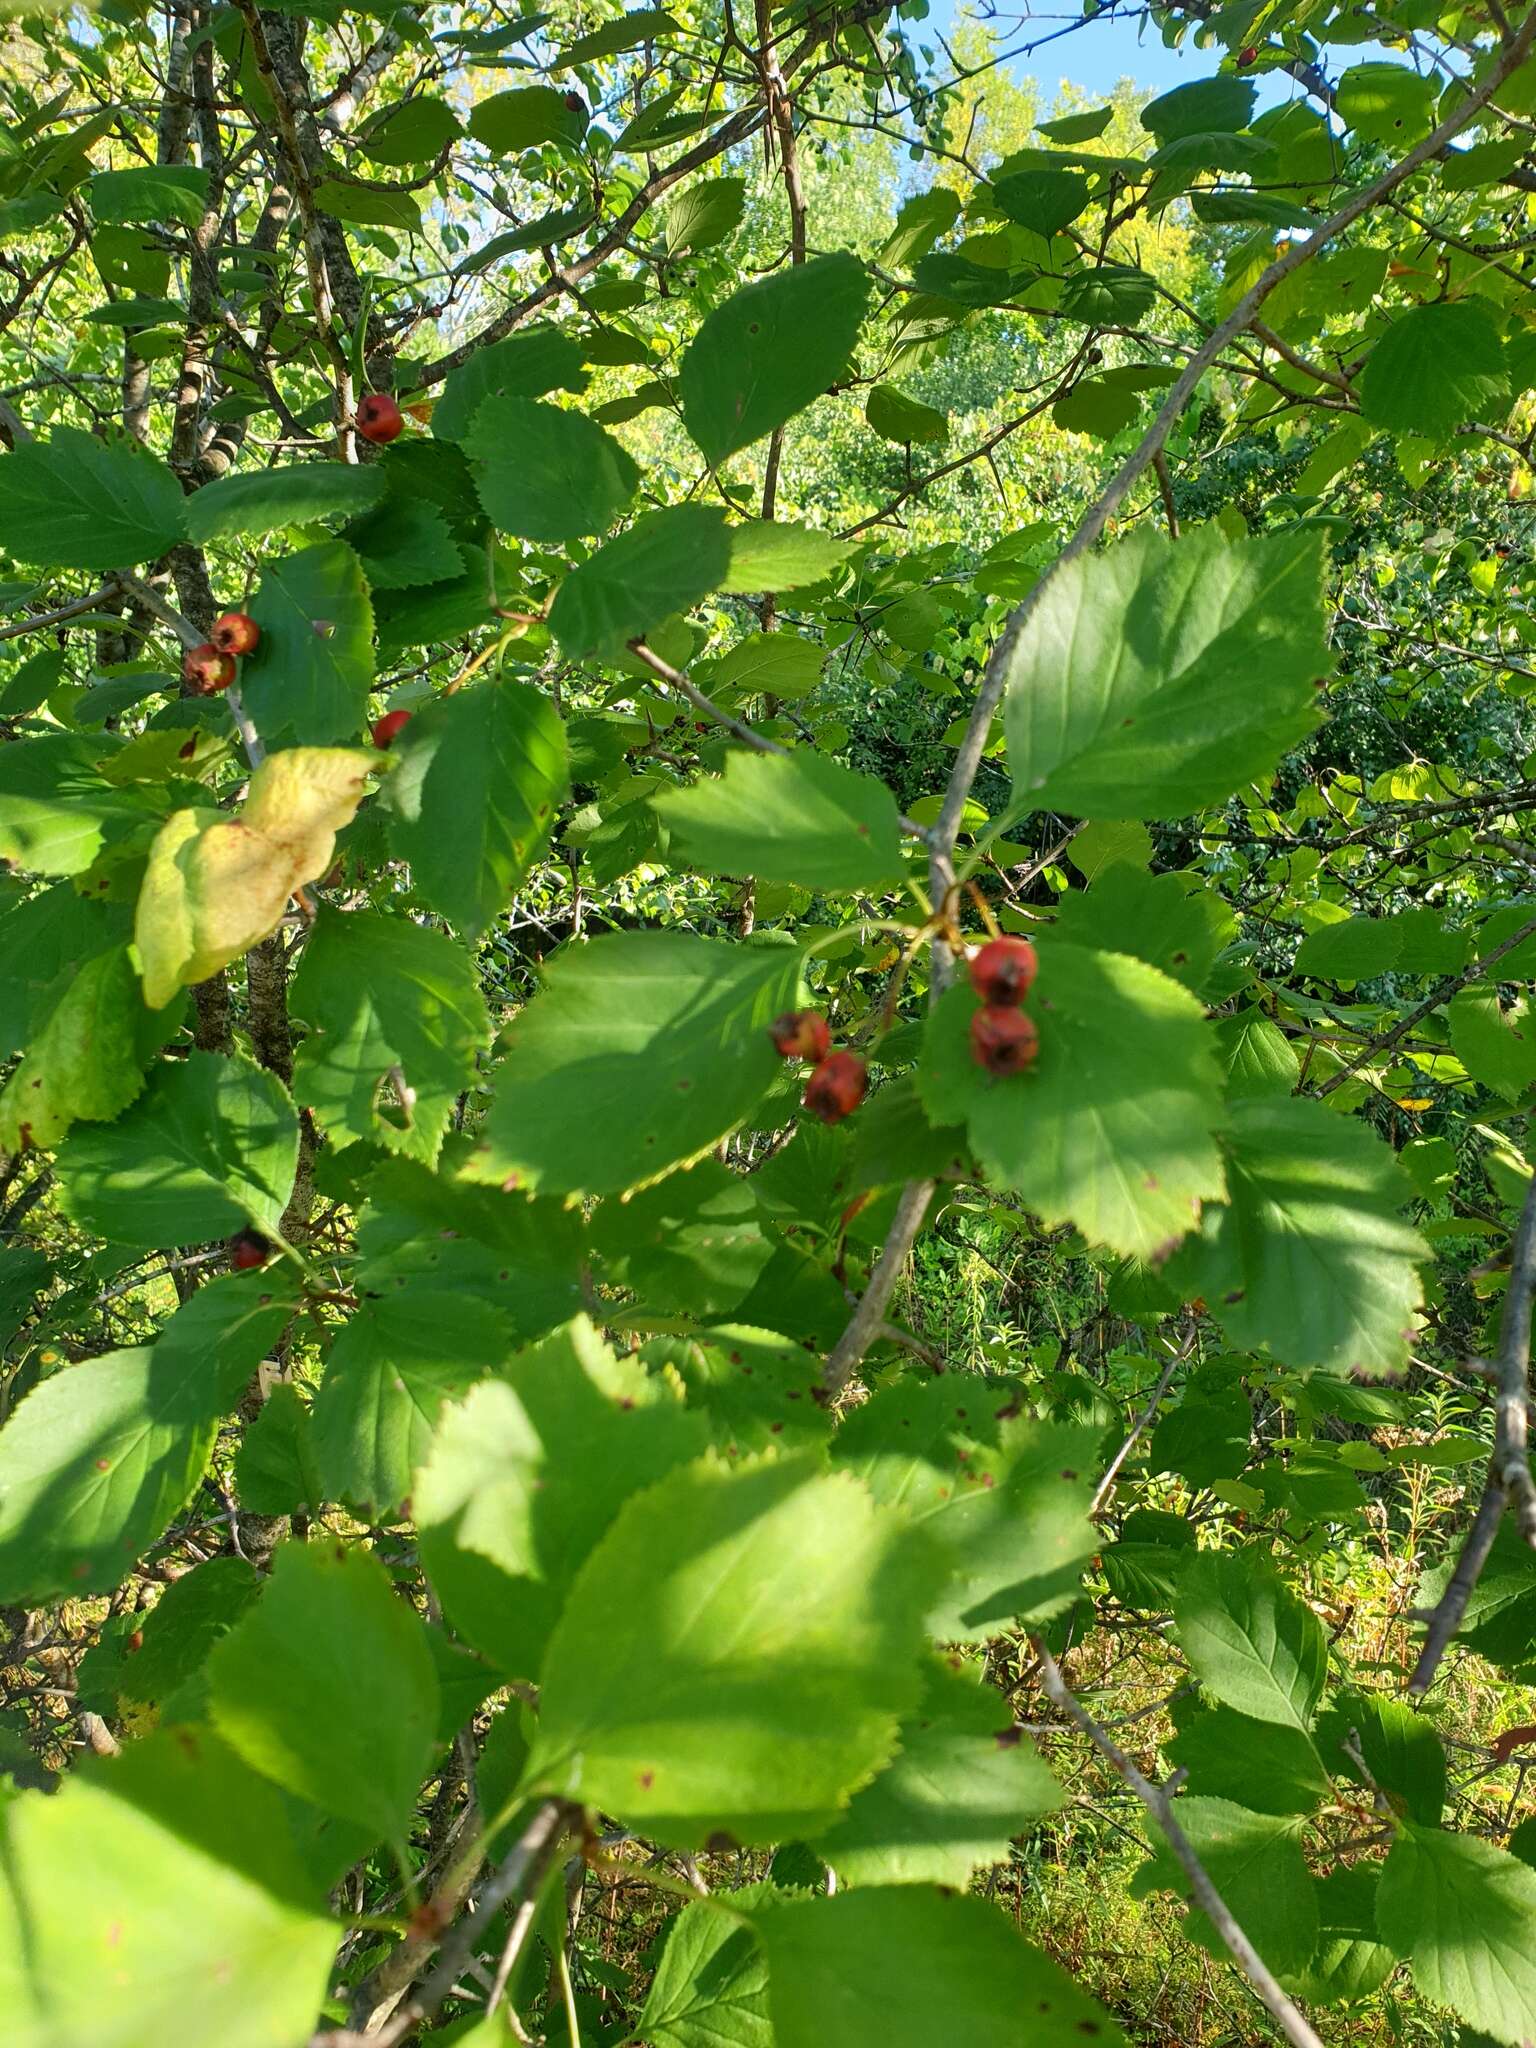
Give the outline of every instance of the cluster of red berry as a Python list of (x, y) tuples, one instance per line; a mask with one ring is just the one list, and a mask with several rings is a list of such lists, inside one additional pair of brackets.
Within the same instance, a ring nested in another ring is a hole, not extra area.
[(853, 1052), (830, 1050), (831, 1034), (827, 1020), (820, 1012), (805, 1010), (783, 1013), (769, 1029), (775, 1048), (785, 1058), (815, 1063), (803, 1096), (803, 1106), (827, 1125), (837, 1124), (861, 1104), (867, 1089), (867, 1063)]
[(194, 694), (210, 695), (229, 688), (236, 680), (238, 658), (252, 653), (260, 641), (260, 631), (255, 621), (243, 612), (226, 612), (214, 621), (209, 641), (193, 646), (184, 653), (182, 674)]
[[(228, 689), (237, 678), (237, 658), (251, 654), (260, 642), (260, 630), (255, 621), (245, 612), (226, 612), (213, 623), (210, 641), (187, 649), (183, 661), (183, 675), (195, 695), (209, 695)], [(408, 710), (393, 710), (382, 715), (371, 727), (372, 742), (378, 749), (387, 749), (412, 717)]]
[(1039, 1052), (1039, 1036), (1034, 1023), (1021, 1009), (1036, 976), (1038, 962), (1035, 949), (1026, 938), (997, 937), (978, 949), (968, 962), (969, 979), (983, 1006), (971, 1018), (970, 1033), (973, 1058), (990, 1073), (1002, 1076), (1020, 1073), (1033, 1064)]

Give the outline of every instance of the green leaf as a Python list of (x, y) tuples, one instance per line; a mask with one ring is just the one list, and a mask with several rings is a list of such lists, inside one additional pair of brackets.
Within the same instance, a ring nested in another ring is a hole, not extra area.
[(814, 1845), (843, 1882), (857, 1885), (935, 1883), (965, 1890), (978, 1870), (1007, 1859), (1010, 1842), (1031, 1821), (1060, 1807), (1064, 1795), (1030, 1743), (1014, 1726), (1006, 1702), (973, 1671), (958, 1671), (938, 1660), (930, 1667), (924, 1699), (902, 1726), (897, 1754), (872, 1783), (856, 1793), (847, 1811)]
[[(284, 2048), (310, 2033), (325, 1995), (340, 1930), (296, 1884), (273, 1885), (245, 1872), (229, 1851), (235, 1841), (275, 1842), (288, 1834), (277, 1802), (237, 1771), (205, 1775), (200, 1831), (180, 1809), (162, 1818), (143, 1810), (146, 1745), (134, 1744), (110, 1771), (73, 1775), (53, 1798), (37, 1793), (7, 1803), (3, 1878), (0, 1882), (0, 1998), (13, 2048), (56, 2048), (89, 2042), (96, 2048), (133, 2048), (133, 2043), (196, 2038), (219, 2041), (221, 2048)], [(165, 1738), (155, 1762), (162, 1762), (179, 1732)]]
[(403, 1838), (434, 1746), (439, 1687), (422, 1625), (392, 1589), (388, 1574), (368, 1550), (328, 1537), (315, 1543), (285, 1542), (261, 1598), (214, 1650), (208, 1664), (213, 1722), (219, 1733), (248, 1764), (284, 1789), (391, 1842)]
[(1515, 1104), (1536, 1081), (1536, 1009), (1527, 995), (1518, 996), (1507, 1012), (1502, 1006), (1496, 988), (1486, 984), (1460, 991), (1447, 1006), (1452, 1049), (1472, 1077), (1508, 1103)]
[(708, 874), (753, 875), (762, 880), (796, 883), (824, 891), (878, 889), (899, 882), (904, 872), (896, 802), (883, 782), (856, 773), (808, 749), (785, 755), (764, 755), (737, 749), (727, 755), (724, 776), (660, 795), (651, 802), (670, 832), (674, 857)]
[(1240, 1474), (1248, 1461), (1255, 1420), (1246, 1395), (1231, 1366), (1213, 1364), (1190, 1375), (1177, 1405), (1157, 1422), (1149, 1444), (1148, 1463), (1151, 1472), (1172, 1471), (1199, 1488)]
[(1388, 60), (1360, 64), (1345, 70), (1339, 80), (1334, 111), (1357, 140), (1387, 145), (1396, 157), (1432, 130), (1438, 81), (1399, 62)]
[(853, 550), (856, 544), (791, 522), (755, 521), (728, 528), (730, 565), (719, 586), (730, 593), (798, 589), (820, 582), (832, 574)]
[(629, 1498), (705, 1448), (706, 1428), (660, 1380), (652, 1380), (634, 1358), (616, 1359), (584, 1317), (518, 1356), (446, 1412), (413, 1494), (413, 1513), (421, 1532), (423, 1561), (454, 1628), (504, 1670), (527, 1679), (535, 1676), (579, 1570)]
[(727, 1470), (706, 1461), (681, 1468), (628, 1504), (581, 1570), (550, 1643), (540, 1682), (540, 1719), (526, 1785), (594, 1803), (662, 1842), (689, 1848), (723, 1828), (745, 1843), (770, 1842), (823, 1827), (856, 1787), (891, 1756), (900, 1717), (916, 1703), (922, 1614), (933, 1592), (933, 1563), (897, 1518), (876, 1509), (850, 1477), (828, 1474), (812, 1454)]
[(119, 789), (107, 781), (96, 764), (101, 747), (80, 736), (61, 734), (10, 742), (0, 749), (0, 856), (31, 872), (47, 875), (74, 875), (89, 869), (104, 850), (146, 826), (159, 813), (139, 791)]
[(1202, 1294), (1236, 1347), (1267, 1350), (1286, 1363), (1381, 1376), (1405, 1366), (1422, 1292), (1416, 1264), (1428, 1255), (1417, 1233), (1399, 1215), (1411, 1192), (1390, 1149), (1368, 1126), (1311, 1100), (1267, 1095), (1233, 1103), (1228, 1137), (1228, 1204), (1206, 1209), (1203, 1233), (1180, 1251), (1170, 1277), (1187, 1297)]
[(142, 1090), (144, 1063), (171, 1030), (145, 1008), (127, 946), (120, 944), (80, 962), (35, 1034), (23, 1059), (8, 1079), (0, 1099), (0, 1146), (16, 1152), (29, 1146), (53, 1148), (76, 1119), (109, 1120), (126, 1108)]
[(873, 432), (899, 445), (932, 445), (944, 442), (949, 435), (946, 415), (909, 397), (893, 385), (877, 384), (871, 388), (865, 407), (865, 421)]
[(357, 738), (366, 721), (367, 698), (374, 678), (373, 617), (367, 586), (356, 553), (344, 543), (330, 540), (280, 559), (267, 567), (247, 610), (262, 632), (259, 646), (242, 665), (241, 689), (247, 711), (268, 745), (279, 739), (313, 745)]
[(1081, 172), (1066, 170), (1040, 170), (1009, 173), (996, 178), (990, 187), (990, 197), (1009, 220), (1047, 240), (1059, 233), (1086, 209), (1090, 195), (1088, 182)]
[(276, 930), (293, 890), (323, 875), (331, 864), (337, 832), (351, 821), (381, 758), (364, 750), (298, 747), (267, 755), (252, 774), (243, 808), (233, 819), (211, 810), (180, 810), (171, 816), (152, 843), (135, 912), (134, 937), (146, 1003), (162, 1010), (182, 988), (209, 977)]
[(167, 1366), (156, 1347), (107, 1353), (56, 1373), (25, 1398), (0, 1433), (0, 1600), (30, 1601), (110, 1590), (125, 1577), (140, 1554), (161, 1534), (193, 1492), (206, 1467), (216, 1432), (196, 1380)]
[(1327, 1675), (1327, 1638), (1320, 1619), (1286, 1586), (1264, 1556), (1252, 1550), (1201, 1553), (1185, 1569), (1174, 1612), (1178, 1639), (1198, 1679), (1217, 1698), (1240, 1713), (1305, 1732), (1311, 1728)]
[(473, 105), (468, 118), (468, 134), (498, 156), (510, 155), (566, 136), (577, 140), (587, 127), (585, 110), (578, 114), (566, 105), (564, 92), (546, 84), (503, 91)]
[(420, 233), (422, 225), (419, 204), (410, 192), (378, 189), (360, 184), (344, 177), (328, 177), (318, 181), (314, 187), (313, 201), (316, 212), (346, 223), (383, 228), (406, 234)]
[(1104, 380), (1088, 378), (1080, 381), (1053, 404), (1052, 418), (1056, 426), (1066, 431), (1111, 439), (1134, 421), (1141, 411), (1140, 400), (1134, 392), (1114, 387)]
[(744, 693), (761, 693), (795, 700), (809, 693), (821, 679), (828, 655), (825, 646), (787, 631), (749, 633), (717, 661), (711, 679), (713, 684), (729, 684)]
[(512, 1020), (505, 1035), (506, 1059), (497, 1076), (492, 1111), (469, 1163), (469, 1177), (535, 1192), (617, 1194), (645, 1185), (701, 1156), (748, 1116), (782, 1068), (768, 1034), (773, 1017), (794, 1006), (800, 983), (798, 951), (773, 944), (735, 945), (679, 931), (618, 933), (561, 951), (551, 964), (545, 989)]
[[(1271, 1969), (1281, 1975), (1307, 1967), (1317, 1949), (1319, 1927), (1316, 1889), (1302, 1852), (1303, 1818), (1253, 1812), (1225, 1800), (1184, 1795), (1175, 1803), (1174, 1814), (1224, 1902)], [(1161, 1846), (1152, 1863), (1133, 1879), (1133, 1892), (1165, 1887), (1189, 1896), (1188, 1879), (1167, 1848)], [(1212, 1954), (1226, 1960), (1230, 1951), (1204, 1912), (1195, 1907), (1186, 1923), (1187, 1932)]]
[(745, 1297), (773, 1255), (773, 1245), (764, 1235), (756, 1194), (747, 1177), (729, 1170), (717, 1160), (706, 1157), (687, 1170), (623, 1201), (602, 1203), (592, 1217), (592, 1245), (610, 1280), (633, 1289), (652, 1308), (704, 1314), (732, 1309)]
[(1192, 1792), (1269, 1814), (1312, 1814), (1330, 1792), (1330, 1780), (1312, 1740), (1298, 1728), (1221, 1707), (1199, 1713), (1164, 1747), (1172, 1765), (1187, 1772)]
[(370, 161), (394, 167), (413, 166), (434, 159), (463, 132), (458, 117), (444, 100), (426, 94), (388, 104), (373, 114), (357, 136), (358, 146)]
[(373, 591), (418, 588), (456, 577), (461, 569), (460, 554), (446, 517), (437, 505), (393, 494), (375, 511), (349, 526), (345, 538), (358, 555), (368, 584)]
[(416, 887), (426, 900), (473, 939), (501, 912), (544, 850), (568, 781), (563, 725), (545, 694), (530, 685), (498, 678), (435, 700), (419, 710), (393, 747), (396, 762), (384, 792), (393, 852), (410, 863)]
[(1224, 900), (1208, 888), (1201, 876), (1166, 874), (1154, 876), (1123, 862), (1109, 866), (1086, 891), (1070, 891), (1060, 899), (1055, 930), (1073, 944), (1132, 955), (1194, 992), (1201, 989), (1220, 952), (1237, 938), (1236, 921)]
[(359, 1284), (371, 1292), (397, 1291), (436, 1299), (441, 1311), (444, 1296), (471, 1297), (491, 1307), (504, 1319), (514, 1341), (527, 1340), (569, 1319), (583, 1303), (584, 1230), (581, 1215), (557, 1202), (506, 1201), (498, 1190), (470, 1186), (401, 1158), (382, 1163), (369, 1177), (370, 1202), (361, 1217), (358, 1230)]
[(1065, 145), (1098, 139), (1114, 119), (1115, 108), (1111, 105), (1064, 116), (1047, 122), (1036, 123), (1037, 132), (1048, 137), (1054, 143)]
[(1224, 75), (1190, 82), (1161, 95), (1141, 110), (1141, 125), (1163, 143), (1198, 134), (1231, 133), (1246, 128), (1252, 116), (1257, 89), (1253, 82)]
[(1055, 1963), (1023, 1941), (1005, 1916), (983, 1899), (916, 1886), (869, 1886), (825, 1898), (776, 1903), (754, 1920), (769, 1961), (770, 2005), (776, 2048), (890, 2048), (932, 2048), (941, 2041), (963, 2042), (971, 2048), (1080, 2048), (1088, 2039), (1104, 2048), (1124, 2048), (1124, 2033)]
[(185, 502), (180, 483), (167, 465), (129, 436), (101, 439), (79, 428), (58, 427), (47, 441), (23, 441), (0, 462), (0, 546), (23, 562), (37, 566), (105, 570), (151, 560), (182, 537)]
[(1499, 322), (1487, 301), (1475, 298), (1416, 307), (1398, 314), (1371, 352), (1359, 382), (1360, 403), (1367, 418), (1378, 427), (1439, 440), (1468, 422), (1501, 418), (1508, 399), (1507, 370)]
[(344, 913), (324, 908), (312, 928), (290, 990), (290, 1011), (310, 1028), (293, 1062), (295, 1098), (316, 1113), (334, 1145), (367, 1141), (433, 1163), (457, 1097), (476, 1077), (476, 1054), (489, 1046), (491, 1025), (472, 958), (444, 934), (399, 916), (361, 910)]
[(384, 496), (385, 474), (378, 464), (365, 467), (332, 461), (284, 465), (260, 472), (231, 475), (203, 487), (187, 501), (186, 521), (189, 538), (197, 544), (239, 537), (257, 537), (326, 519), (355, 516), (376, 506)]
[(231, 1555), (216, 1555), (187, 1571), (166, 1588), (153, 1610), (140, 1623), (140, 1648), (121, 1662), (116, 1688), (121, 1698), (146, 1705), (161, 1705), (198, 1673), (213, 1647), (256, 1599), (263, 1583), (247, 1560)]
[(197, 230), (202, 221), (209, 193), (209, 172), (205, 167), (153, 165), (95, 172), (88, 181), (87, 190), (92, 213), (98, 223), (155, 224), (174, 221)]
[(494, 395), (535, 400), (554, 390), (583, 391), (588, 381), (578, 343), (560, 329), (538, 322), (473, 353), (466, 362), (451, 371), (433, 409), (431, 425), (433, 436), (451, 441), (465, 441), (482, 406)]
[(1288, 1973), (1284, 1987), (1309, 2003), (1327, 2005), (1365, 1998), (1381, 1987), (1397, 1962), (1391, 1950), (1376, 1938), (1377, 1876), (1372, 1866), (1339, 1867), (1315, 1881), (1319, 1926), (1318, 1947), (1304, 1969)]
[[(774, 2048), (774, 2037), (768, 2014), (768, 1962), (753, 1928), (708, 1901), (685, 1906), (672, 1923), (634, 2031), (654, 2048)], [(771, 1901), (775, 1894), (766, 1886), (727, 1897)]]
[[(1105, 552), (1079, 558), (1053, 579), (1012, 653), (1003, 716), (1018, 806), (1104, 818), (1175, 819), (1221, 799), (1272, 768), (1318, 721), (1315, 685), (1331, 666), (1321, 623), (1321, 556), (1315, 533), (1232, 542), (1207, 525), (1172, 545), (1149, 529)], [(1240, 669), (1245, 688), (1233, 692), (1230, 677)]]
[(35, 712), (67, 679), (67, 653), (64, 647), (45, 647), (29, 657), (9, 673), (0, 694), (0, 716), (23, 717)]
[(687, 610), (725, 581), (730, 566), (731, 546), (724, 514), (709, 505), (678, 504), (645, 515), (626, 531), (602, 546), (561, 583), (549, 613), (549, 627), (570, 658), (616, 654), (629, 642), (652, 631), (674, 613)]
[(968, 1148), (965, 1131), (956, 1127), (933, 1124), (929, 1119), (910, 1075), (883, 1086), (861, 1111), (855, 1132), (847, 1185), (850, 1191), (891, 1186), (912, 1179), (965, 1176)]
[(849, 253), (822, 256), (743, 287), (706, 318), (684, 356), (678, 377), (686, 429), (712, 467), (772, 431), (811, 403), (845, 372), (867, 308), (871, 282), (862, 264)]
[[(705, 1331), (698, 1340), (661, 1339), (645, 1350), (650, 1364), (660, 1355), (685, 1386), (689, 1408), (705, 1416), (714, 1445), (729, 1459), (760, 1451), (826, 1444), (831, 1422), (820, 1399), (820, 1361), (802, 1345), (745, 1324), (729, 1323)], [(771, 1276), (774, 1245), (763, 1236), (760, 1215), (755, 1228), (763, 1263), (754, 1279), (766, 1268)], [(675, 1176), (653, 1193), (664, 1194), (702, 1173), (702, 1164), (685, 1177)], [(654, 1198), (649, 1190), (624, 1206), (628, 1211)], [(652, 1282), (643, 1266), (636, 1278)], [(649, 1284), (645, 1298), (656, 1298)], [(642, 1262), (631, 1260), (631, 1272)]]
[(1438, 1826), (1447, 1797), (1446, 1752), (1434, 1723), (1412, 1709), (1406, 1702), (1382, 1694), (1351, 1692), (1341, 1696), (1329, 1718), (1336, 1731), (1354, 1730), (1371, 1779), (1415, 1822), (1428, 1826)]
[(410, 1497), (446, 1402), (463, 1394), (473, 1381), (504, 1358), (511, 1342), (506, 1319), (486, 1301), (409, 1286), (363, 1302), (333, 1340), (313, 1412), (315, 1458), (323, 1497), (371, 1509), (386, 1519)]
[(257, 1367), (277, 1345), (298, 1304), (286, 1269), (268, 1269), (220, 1276), (204, 1283), (163, 1325), (155, 1345), (157, 1370), (165, 1375), (165, 1384), (183, 1383), (187, 1399), (201, 1416), (218, 1416), (235, 1407)]
[(83, 1228), (121, 1245), (152, 1247), (205, 1243), (248, 1223), (267, 1235), (275, 1235), (292, 1189), (298, 1154), (298, 1123), (289, 1097), (276, 1077), (243, 1059), (192, 1051), (183, 1060), (157, 1065), (143, 1094), (115, 1123), (75, 1126), (58, 1151), (57, 1166), (65, 1211)]
[(954, 225), (961, 212), (961, 201), (958, 194), (944, 187), (933, 188), (905, 199), (898, 212), (895, 227), (879, 251), (879, 262), (892, 269), (906, 269), (929, 250), (938, 237)]
[(1135, 328), (1156, 298), (1156, 283), (1145, 271), (1133, 266), (1101, 262), (1092, 268), (1075, 273), (1062, 283), (1057, 309), (1064, 316), (1094, 326), (1112, 324)]
[(543, 542), (561, 542), (606, 530), (626, 507), (639, 484), (640, 471), (628, 453), (598, 425), (580, 413), (520, 397), (498, 396), (484, 400), (466, 442), (471, 452), (481, 500), (490, 519), (499, 531)]
[(941, 1383), (903, 1380), (879, 1391), (847, 1418), (833, 1440), (833, 1458), (865, 1484), (876, 1501), (921, 1524), (943, 1547), (951, 1569), (929, 1615), (929, 1632), (944, 1641), (987, 1640), (1004, 1621), (1042, 1621), (1069, 1603), (1100, 1540), (1086, 1516), (1098, 1463), (1099, 1432), (1073, 1424), (1041, 1423), (1024, 1416), (1012, 1417), (1000, 1431), (987, 1398)]
[(994, 1078), (975, 1062), (968, 1032), (978, 1001), (965, 983), (949, 990), (929, 1016), (918, 1074), (919, 1094), (936, 1124), (968, 1124), (973, 1148), (993, 1182), (1016, 1190), (1049, 1228), (1071, 1221), (1093, 1241), (1144, 1259), (1164, 1251), (1197, 1221), (1200, 1202), (1220, 1195), (1224, 1181), (1213, 1130), (1223, 1117), (1214, 1049), (1199, 1003), (1177, 984), (1129, 957), (1052, 943), (1041, 947), (1041, 969), (1031, 1005), (1040, 1033), (1039, 1059), (1024, 1074)]
[(1383, 1869), (1377, 1899), (1377, 1923), (1382, 1940), (1399, 1956), (1409, 1960), (1418, 1992), (1512, 2048), (1518, 2048), (1536, 2032), (1536, 1957), (1529, 1935), (1536, 1916), (1536, 1871), (1481, 1839), (1403, 1824)]
[(557, 54), (548, 68), (554, 73), (639, 48), (643, 43), (678, 32), (678, 23), (670, 13), (660, 9), (639, 9), (610, 20), (588, 34), (581, 37)]
[(258, 1414), (244, 1431), (233, 1465), (236, 1494), (244, 1511), (273, 1516), (316, 1511), (322, 1498), (312, 1445), (311, 1414), (295, 1385), (280, 1383), (272, 1387)]
[(672, 258), (713, 247), (729, 238), (741, 221), (745, 200), (745, 180), (735, 177), (720, 177), (699, 182), (674, 198), (664, 210), (664, 230), (667, 253)]

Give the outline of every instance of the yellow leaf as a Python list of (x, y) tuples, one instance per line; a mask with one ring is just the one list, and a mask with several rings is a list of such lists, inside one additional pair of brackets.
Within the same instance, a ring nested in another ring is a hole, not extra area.
[(182, 987), (204, 980), (275, 930), (293, 890), (323, 874), (331, 863), (336, 832), (350, 822), (367, 788), (366, 777), (384, 764), (378, 752), (352, 748), (298, 747), (268, 756), (252, 775), (243, 812), (232, 819), (204, 809), (179, 810), (168, 819), (153, 843), (138, 901), (134, 936), (146, 1004), (162, 1009)]

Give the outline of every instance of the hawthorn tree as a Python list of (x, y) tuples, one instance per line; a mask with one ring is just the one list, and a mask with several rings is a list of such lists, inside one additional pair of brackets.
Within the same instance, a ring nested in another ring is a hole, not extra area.
[[(1378, 1994), (1512, 2048), (1536, 2035), (1536, 1845), (1517, 1725), (1467, 1730), (1458, 1672), (1502, 1720), (1536, 1666), (1536, 1492), (1526, 1443), (1536, 1215), (1525, 1115), (1536, 1083), (1536, 770), (1527, 512), (1535, 391), (1536, 15), (1517, 8), (1152, 6), (1148, 28), (1195, 56), (1190, 84), (1028, 121), (999, 70), (1030, 30), (952, 55), (925, 4), (372, 8), (106, 0), (93, 15), (6, 12), (0, 194), (0, 753), (1, 1616), (0, 2016), (15, 2048), (636, 2040), (661, 2048), (918, 2048), (1142, 2040), (982, 1893), (1085, 1781), (1147, 1845), (1134, 1890), (1187, 1902), (1186, 1937), (1233, 1966), (1253, 2039), (1342, 2040)], [(1361, 1560), (1427, 1482), (1462, 1493), (1400, 1599)], [(949, 1332), (946, 1298), (968, 1246), (1005, 1246), (979, 1351)], [(651, 1944), (619, 1968), (592, 1931), (622, 1889)]]

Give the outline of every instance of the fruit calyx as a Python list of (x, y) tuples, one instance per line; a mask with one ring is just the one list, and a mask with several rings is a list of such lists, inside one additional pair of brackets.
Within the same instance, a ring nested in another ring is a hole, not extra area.
[(819, 1012), (807, 1009), (787, 1012), (776, 1018), (770, 1027), (770, 1035), (775, 1048), (784, 1058), (817, 1062), (824, 1060), (830, 1051), (831, 1035), (827, 1019)]
[(828, 1125), (837, 1124), (859, 1106), (867, 1090), (868, 1081), (866, 1064), (861, 1057), (846, 1051), (836, 1051), (823, 1058), (809, 1077), (803, 1098), (804, 1108)]
[(1038, 958), (1034, 947), (1028, 939), (1004, 936), (992, 939), (978, 949), (969, 959), (968, 970), (972, 987), (983, 1003), (994, 1006), (1016, 1006), (1026, 999), (1037, 974)]
[(988, 1072), (1001, 1077), (1021, 1073), (1034, 1064), (1039, 1052), (1039, 1034), (1032, 1020), (1018, 1008), (999, 1005), (987, 1005), (977, 1010), (971, 1018), (970, 1033), (973, 1058)]

